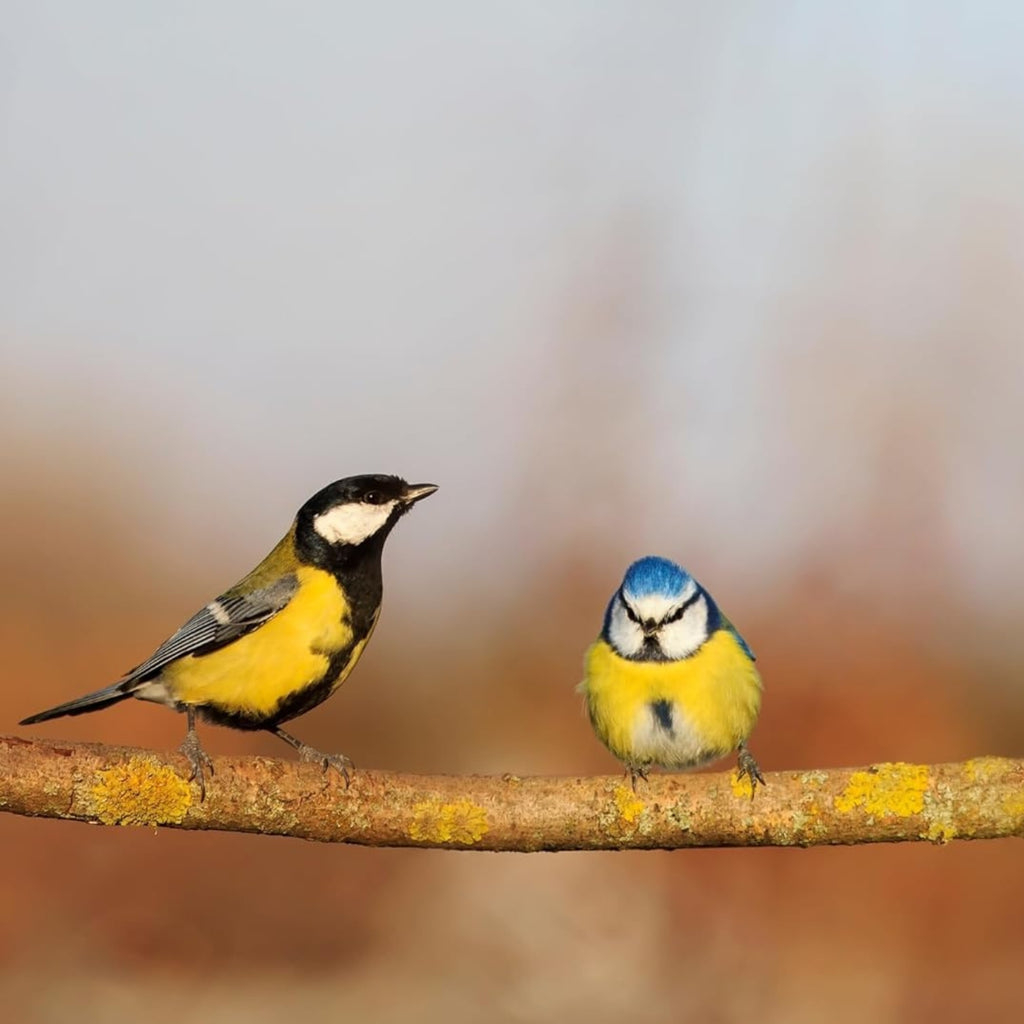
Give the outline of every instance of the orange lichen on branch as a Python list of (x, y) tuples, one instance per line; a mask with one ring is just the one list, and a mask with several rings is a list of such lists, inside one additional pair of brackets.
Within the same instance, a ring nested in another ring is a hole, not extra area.
[(924, 766), (899, 763), (891, 763), (872, 767), (864, 771), (854, 772), (844, 792), (834, 800), (834, 805), (839, 812), (846, 813), (858, 808), (873, 816), (895, 815), (899, 817), (907, 817), (921, 812), (924, 805), (924, 797), (930, 786), (928, 768)]
[(142, 751), (82, 744), (67, 744), (0, 737), (0, 809), (14, 813), (100, 823), (251, 832), (375, 846), (406, 846), (505, 851), (643, 849), (727, 846), (800, 846), (925, 840), (933, 843), (1024, 835), (1024, 761), (994, 758), (939, 765), (884, 764), (853, 769), (770, 772), (752, 801), (747, 786), (737, 787), (734, 773), (651, 776), (634, 791), (619, 777), (418, 776), (358, 770), (349, 786), (314, 765), (261, 758), (216, 758), (205, 801), (183, 775), (182, 758)]
[(408, 833), (414, 841), (443, 846), (452, 844), (470, 846), (478, 842), (490, 830), (485, 810), (467, 800), (445, 803), (434, 800), (420, 802), (413, 809), (413, 819)]
[(96, 772), (95, 780), (89, 791), (93, 804), (96, 820), (103, 824), (140, 825), (176, 825), (181, 823), (194, 798), (193, 787), (170, 767), (148, 757), (131, 757), (127, 761)]

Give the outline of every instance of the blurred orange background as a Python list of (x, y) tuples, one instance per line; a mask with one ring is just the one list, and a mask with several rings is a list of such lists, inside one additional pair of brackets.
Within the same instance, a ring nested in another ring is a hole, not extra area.
[[(351, 472), (393, 472), (442, 487), (398, 528), (385, 553), (385, 610), (374, 640), (343, 692), (294, 726), (302, 739), (376, 768), (432, 772), (598, 773), (618, 768), (591, 734), (574, 691), (584, 651), (627, 562), (649, 552), (676, 558), (706, 584), (758, 653), (767, 694), (752, 746), (765, 770), (898, 760), (936, 762), (1024, 751), (1023, 292), (1019, 285), (1024, 227), (1023, 21), (1017, 7), (778, 3), (607, 4), (269, 8), (16, 5), (3, 43), (0, 277), (0, 634), (5, 650), (0, 718), (7, 723), (113, 680), (266, 553), (313, 490)], [(1004, 1019), (1021, 1012), (1024, 900), (1020, 841), (831, 849), (518, 856), (331, 848), (276, 838), (105, 828), (1, 816), (0, 1000), (14, 1021), (270, 1021), (295, 1012), (310, 1020), (891, 1022)], [(182, 741), (181, 718), (135, 703), (21, 733), (172, 749)], [(211, 752), (289, 756), (273, 738), (204, 728)]]

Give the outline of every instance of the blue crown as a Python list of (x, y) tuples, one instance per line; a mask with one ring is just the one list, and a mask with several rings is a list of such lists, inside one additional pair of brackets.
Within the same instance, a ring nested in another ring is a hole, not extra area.
[(692, 579), (687, 572), (670, 560), (656, 556), (648, 556), (634, 562), (627, 570), (622, 585), (622, 590), (635, 596), (658, 595), (673, 597), (680, 595)]

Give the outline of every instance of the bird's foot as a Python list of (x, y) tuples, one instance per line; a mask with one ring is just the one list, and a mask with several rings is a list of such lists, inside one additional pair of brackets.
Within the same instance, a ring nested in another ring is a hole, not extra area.
[(201, 747), (196, 732), (190, 729), (179, 749), (180, 753), (188, 760), (191, 770), (188, 778), (189, 782), (196, 780), (199, 786), (201, 802), (205, 800), (206, 787), (205, 783), (207, 770), (212, 777), (214, 770), (212, 760)]
[(301, 761), (320, 764), (324, 772), (333, 767), (343, 778), (347, 789), (350, 783), (350, 769), (355, 768), (353, 763), (346, 755), (336, 754), (326, 754), (304, 743), (278, 726), (271, 726), (268, 730), (294, 748), (297, 752)]
[(748, 778), (751, 786), (751, 799), (753, 799), (758, 784), (766, 785), (764, 778), (755, 759), (744, 745), (740, 745), (738, 752), (738, 779)]
[(319, 763), (325, 773), (331, 768), (338, 772), (343, 778), (347, 789), (350, 783), (350, 770), (355, 767), (351, 759), (342, 754), (328, 754), (302, 743), (297, 749), (301, 762)]
[(637, 779), (640, 778), (646, 783), (648, 780), (649, 766), (643, 765), (627, 765), (627, 773), (630, 777), (631, 785), (634, 794), (637, 789)]

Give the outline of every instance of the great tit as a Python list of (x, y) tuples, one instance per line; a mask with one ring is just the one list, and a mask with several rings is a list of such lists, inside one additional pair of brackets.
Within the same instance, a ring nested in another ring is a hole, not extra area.
[(753, 652), (704, 588), (689, 573), (668, 559), (650, 556), (632, 563), (606, 609), (601, 637), (587, 650), (584, 679), (577, 689), (584, 694), (588, 715), (598, 737), (626, 767), (635, 790), (637, 777), (645, 778), (651, 764), (672, 769), (694, 768), (738, 750), (739, 774), (750, 779), (751, 797), (763, 776), (745, 744), (759, 715), (762, 687)]
[(215, 723), (240, 729), (269, 731), (295, 748), (301, 758), (337, 769), (348, 783), (352, 762), (343, 755), (318, 752), (282, 729), (281, 725), (317, 706), (337, 689), (355, 665), (378, 620), (382, 596), (382, 548), (387, 537), (401, 516), (438, 488), (432, 484), (411, 485), (392, 475), (361, 475), (341, 479), (320, 490), (301, 507), (289, 531), (264, 560), (241, 581), (200, 610), (146, 660), (110, 686), (24, 719), (22, 725), (98, 710), (130, 697), (163, 704), (187, 715), (187, 734), (181, 748), (205, 797), (205, 769), (213, 770), (210, 760), (200, 746), (195, 729), (196, 715)]

